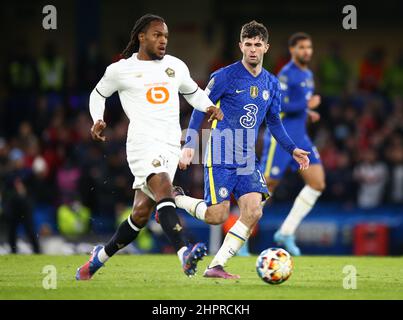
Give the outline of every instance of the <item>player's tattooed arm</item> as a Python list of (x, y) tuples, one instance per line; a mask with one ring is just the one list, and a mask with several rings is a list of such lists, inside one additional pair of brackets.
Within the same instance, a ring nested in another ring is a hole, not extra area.
[(91, 129), (91, 135), (94, 140), (99, 141), (105, 142), (106, 141), (106, 137), (103, 135), (102, 134), (103, 131), (106, 127), (106, 123), (102, 120), (97, 120), (94, 124)]

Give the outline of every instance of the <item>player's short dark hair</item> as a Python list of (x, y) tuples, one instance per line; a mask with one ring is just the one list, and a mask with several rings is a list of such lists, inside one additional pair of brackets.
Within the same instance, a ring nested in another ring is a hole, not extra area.
[(262, 24), (254, 20), (247, 23), (242, 26), (240, 34), (240, 38), (241, 42), (246, 38), (250, 38), (259, 37), (264, 41), (267, 42), (269, 37), (268, 31), (266, 27)]
[(122, 53), (123, 57), (126, 58), (130, 57), (130, 56), (133, 52), (137, 52), (139, 49), (139, 41), (138, 37), (139, 33), (144, 32), (146, 32), (151, 22), (155, 21), (159, 21), (165, 24), (165, 20), (161, 17), (157, 15), (151, 14), (145, 14), (137, 20), (131, 32), (131, 35), (130, 40), (127, 46), (123, 52)]
[(311, 40), (311, 36), (309, 34), (302, 32), (298, 32), (293, 34), (292, 34), (289, 39), (288, 42), (289, 47), (293, 47), (296, 46), (299, 41), (304, 40)]

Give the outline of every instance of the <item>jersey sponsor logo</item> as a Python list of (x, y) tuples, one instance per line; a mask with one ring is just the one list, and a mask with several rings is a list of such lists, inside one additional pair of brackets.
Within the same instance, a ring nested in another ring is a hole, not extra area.
[(146, 94), (147, 101), (153, 104), (162, 104), (168, 101), (169, 97), (169, 91), (164, 87), (153, 87), (149, 89)]
[(243, 92), (246, 90), (240, 90), (236, 89), (236, 93), (238, 94)]
[(240, 122), (241, 126), (247, 129), (253, 128), (255, 125), (257, 121), (257, 116), (256, 116), (259, 110), (257, 106), (254, 104), (249, 104), (245, 106), (242, 108), (248, 112), (240, 118)]
[(269, 91), (268, 90), (264, 90), (262, 94), (263, 99), (266, 101), (269, 99)]
[(228, 195), (228, 189), (224, 187), (221, 187), (219, 190), (219, 194), (221, 198), (226, 198)]
[(172, 69), (168, 67), (165, 71), (168, 76), (169, 77), (173, 77), (171, 78), (175, 77), (175, 71)]
[(250, 95), (254, 100), (258, 95), (258, 93), (259, 91), (257, 86), (251, 86), (250, 89)]

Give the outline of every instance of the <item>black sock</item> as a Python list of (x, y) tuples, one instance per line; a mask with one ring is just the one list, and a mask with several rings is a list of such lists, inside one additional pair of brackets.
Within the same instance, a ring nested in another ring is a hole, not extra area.
[[(129, 244), (136, 238), (142, 228), (138, 226), (132, 221), (131, 216), (121, 223), (116, 232), (111, 239), (105, 246), (105, 252), (109, 257), (113, 256), (116, 252)], [(128, 219), (130, 219), (130, 224), (128, 220)]]
[(176, 212), (176, 206), (173, 198), (165, 198), (157, 203), (157, 209), (159, 214), (159, 218), (160, 224), (166, 235), (175, 249), (177, 251), (186, 245), (182, 229), (179, 218)]

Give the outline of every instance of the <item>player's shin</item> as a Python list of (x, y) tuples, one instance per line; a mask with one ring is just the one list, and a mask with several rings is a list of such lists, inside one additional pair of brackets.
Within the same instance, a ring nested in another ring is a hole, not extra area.
[(210, 264), (208, 268), (212, 268), (218, 265), (225, 266), (228, 260), (235, 255), (241, 248), (249, 237), (251, 231), (249, 227), (248, 227), (239, 220), (231, 228), (228, 232), (221, 247)]
[(176, 212), (176, 208), (175, 201), (170, 198), (160, 200), (156, 207), (158, 211), (160, 224), (163, 230), (171, 243), (174, 247), (180, 259), (186, 249), (186, 245), (183, 233), (181, 224), (178, 216)]
[(183, 195), (179, 195), (175, 197), (175, 202), (177, 206), (178, 207), (185, 210), (187, 212), (194, 217), (202, 221), (205, 221), (205, 215), (207, 210), (207, 206), (205, 202), (201, 199), (198, 199)]
[(321, 194), (321, 192), (314, 189), (307, 185), (301, 190), (301, 191), (297, 197), (286, 219), (282, 225), (280, 229), (280, 233), (285, 236), (292, 235), (296, 232), (295, 231), (303, 219), (311, 210), (314, 205)]
[(118, 251), (129, 244), (135, 240), (141, 229), (141, 227), (137, 226), (132, 220), (131, 215), (125, 221), (121, 223), (118, 229), (114, 235), (111, 239), (99, 253), (98, 256), (99, 260), (103, 263), (105, 262)]

